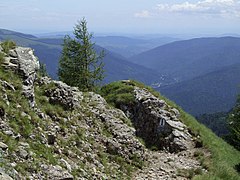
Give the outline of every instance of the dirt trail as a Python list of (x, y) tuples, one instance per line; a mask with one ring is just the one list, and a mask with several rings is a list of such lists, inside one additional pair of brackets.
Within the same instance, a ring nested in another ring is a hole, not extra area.
[(141, 170), (137, 171), (133, 176), (132, 180), (156, 180), (160, 179), (169, 180), (175, 179), (179, 180), (183, 180), (190, 179), (190, 177), (196, 169), (201, 169), (199, 162), (194, 159), (193, 154), (194, 151), (183, 151), (179, 153), (175, 154), (173, 154), (161, 151), (149, 151), (148, 163), (146, 167), (145, 167)]

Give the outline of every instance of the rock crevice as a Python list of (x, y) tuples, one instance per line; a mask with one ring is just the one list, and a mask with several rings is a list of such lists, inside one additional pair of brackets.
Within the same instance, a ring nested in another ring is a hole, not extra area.
[(134, 90), (135, 102), (130, 104), (122, 104), (120, 107), (128, 116), (132, 121), (136, 130), (136, 135), (142, 138), (145, 142), (148, 147), (155, 147), (159, 149), (166, 150), (169, 152), (177, 152), (188, 149), (194, 147), (194, 144), (192, 136), (188, 131), (187, 126), (180, 121), (180, 114), (178, 110), (168, 105), (165, 101), (158, 98), (151, 94), (147, 89), (141, 88), (134, 86)]

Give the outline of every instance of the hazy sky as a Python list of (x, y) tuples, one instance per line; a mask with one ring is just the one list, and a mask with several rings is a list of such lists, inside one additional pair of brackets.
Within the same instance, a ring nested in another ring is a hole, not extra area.
[(0, 28), (8, 29), (31, 33), (50, 32), (67, 31), (71, 31), (76, 22), (84, 16), (87, 20), (90, 31), (98, 33), (104, 32), (123, 33), (151, 34), (152, 33), (168, 34), (172, 33), (176, 34), (181, 33), (208, 33), (212, 34), (235, 33), (240, 34), (240, 0), (194, 0), (190, 1), (180, 0), (0, 0)]

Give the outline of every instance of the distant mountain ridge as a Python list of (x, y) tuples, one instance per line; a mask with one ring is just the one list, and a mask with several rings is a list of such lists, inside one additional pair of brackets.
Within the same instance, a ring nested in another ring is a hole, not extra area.
[[(130, 62), (124, 59), (122, 56), (105, 49), (106, 53), (104, 60), (105, 66), (105, 73), (106, 77), (105, 78), (104, 83), (108, 83), (114, 81), (125, 79), (134, 79), (150, 85), (153, 83), (162, 84), (167, 84), (172, 82), (172, 78), (165, 77), (161, 74), (148, 68)], [(0, 40), (13, 39), (18, 45), (31, 47), (35, 50), (35, 54), (39, 57), (40, 62), (45, 63), (47, 67), (46, 67), (48, 72), (50, 76), (56, 79), (57, 77), (58, 62), (61, 55), (62, 46), (63, 40), (62, 38), (38, 38), (34, 36), (7, 30), (0, 30)], [(96, 44), (95, 48), (99, 50), (104, 49)]]
[(29, 34), (28, 34), (17, 32), (5, 29), (0, 29), (0, 34), (2, 35), (9, 36), (14, 35), (27, 38), (35, 38), (37, 37)]
[(179, 40), (178, 38), (166, 37), (147, 38), (141, 37), (135, 37), (133, 38), (121, 36), (96, 36), (94, 39), (98, 45), (107, 49), (111, 51), (119, 54), (126, 58), (133, 56), (138, 54), (156, 47), (165, 44)]
[(178, 83), (165, 87), (156, 89), (162, 94), (169, 98), (173, 100), (178, 104), (185, 110), (190, 113), (194, 115), (198, 115), (206, 113), (226, 112), (230, 110), (234, 106), (236, 99), (237, 95), (240, 94), (240, 63), (229, 66), (225, 67), (221, 69), (195, 78), (194, 79)]
[(129, 59), (128, 60), (143, 66), (157, 70), (162, 73), (170, 74), (174, 77), (180, 81), (191, 79), (195, 77), (203, 75), (222, 68), (226, 66), (232, 65), (236, 63), (240, 63), (240, 38), (234, 37), (222, 37), (220, 38), (198, 38), (189, 40), (179, 41), (160, 46), (149, 51), (140, 54)]

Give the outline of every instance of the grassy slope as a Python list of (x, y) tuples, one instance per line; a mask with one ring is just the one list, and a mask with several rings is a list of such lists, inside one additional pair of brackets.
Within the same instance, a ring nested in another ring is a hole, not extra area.
[[(236, 180), (240, 179), (239, 175), (234, 168), (236, 164), (240, 163), (240, 152), (238, 151), (228, 144), (222, 139), (217, 136), (209, 129), (203, 125), (198, 122), (195, 118), (188, 114), (173, 102), (162, 96), (157, 92), (152, 89), (151, 88), (137, 82), (132, 82), (132, 84), (144, 88), (146, 88), (156, 96), (160, 98), (165, 100), (168, 104), (176, 108), (180, 111), (181, 115), (181, 119), (189, 128), (195, 134), (199, 134), (203, 143), (204, 147), (206, 147), (211, 153), (211, 158), (204, 158), (200, 160), (204, 166), (208, 168), (208, 172), (204, 174), (194, 177), (194, 179), (199, 180), (215, 180), (219, 179), (230, 180)], [(132, 89), (127, 86), (119, 82), (115, 82), (103, 88), (103, 91), (107, 92), (106, 98), (111, 104), (115, 104), (119, 102), (125, 102), (122, 98), (126, 97), (132, 99), (129, 90)], [(112, 94), (108, 93), (113, 89)], [(112, 101), (114, 95), (116, 98)], [(121, 94), (123, 95), (116, 94), (116, 92)], [(115, 101), (117, 98), (119, 101)]]

